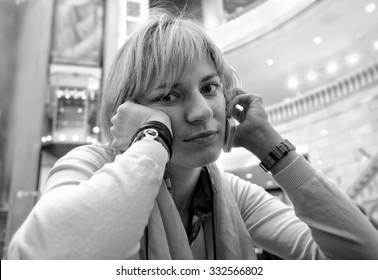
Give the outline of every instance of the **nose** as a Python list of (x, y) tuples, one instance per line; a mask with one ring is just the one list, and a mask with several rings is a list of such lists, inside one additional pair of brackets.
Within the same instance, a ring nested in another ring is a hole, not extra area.
[(186, 117), (189, 122), (192, 123), (198, 124), (205, 123), (212, 117), (213, 117), (214, 113), (208, 101), (200, 92), (197, 91), (193, 94), (191, 94), (189, 99), (187, 99), (186, 110)]

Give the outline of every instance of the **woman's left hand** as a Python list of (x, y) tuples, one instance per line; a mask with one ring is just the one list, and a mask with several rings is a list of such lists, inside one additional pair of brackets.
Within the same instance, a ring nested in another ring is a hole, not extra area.
[(228, 100), (226, 110), (228, 116), (232, 116), (241, 124), (237, 126), (233, 146), (236, 147), (244, 147), (261, 159), (273, 149), (276, 144), (280, 143), (283, 139), (274, 129), (270, 123), (264, 107), (262, 97), (256, 94), (249, 94), (242, 90), (236, 88), (231, 91), (228, 96)]

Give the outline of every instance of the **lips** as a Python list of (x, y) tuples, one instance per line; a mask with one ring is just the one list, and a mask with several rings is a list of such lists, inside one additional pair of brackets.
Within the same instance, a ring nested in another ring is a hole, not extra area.
[(210, 131), (206, 131), (198, 133), (197, 133), (188, 137), (189, 138), (184, 139), (184, 142), (195, 141), (203, 140), (212, 138), (219, 131), (213, 130), (208, 130)]

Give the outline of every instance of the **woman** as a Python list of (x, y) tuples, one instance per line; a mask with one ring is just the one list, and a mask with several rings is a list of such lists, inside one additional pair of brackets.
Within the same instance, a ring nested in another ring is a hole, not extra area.
[[(76, 148), (58, 161), (50, 172), (46, 191), (12, 240), (8, 257), (18, 259), (255, 259), (255, 245), (284, 259), (378, 259), (378, 236), (372, 226), (350, 199), (299, 155), (291, 144), (277, 133), (268, 121), (260, 96), (246, 93), (237, 87), (238, 83), (237, 75), (225, 61), (219, 50), (203, 31), (190, 20), (164, 12), (156, 12), (130, 36), (118, 53), (106, 83), (100, 115), (102, 130), (110, 145), (93, 145)], [(232, 146), (244, 147), (259, 158), (292, 200), (295, 211), (268, 194), (260, 187), (218, 170), (215, 163), (224, 145), (227, 118), (232, 116), (239, 121)]]

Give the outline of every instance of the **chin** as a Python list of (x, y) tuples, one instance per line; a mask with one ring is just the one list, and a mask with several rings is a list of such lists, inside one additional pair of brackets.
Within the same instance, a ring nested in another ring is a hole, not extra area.
[(188, 156), (188, 162), (191, 166), (192, 167), (196, 168), (197, 167), (202, 167), (212, 163), (216, 161), (219, 157), (220, 156), (222, 147), (217, 147), (217, 145), (214, 145), (214, 146), (205, 152), (193, 153), (193, 151), (189, 157)]
[(207, 158), (203, 160), (203, 162), (202, 166), (204, 166), (212, 163), (216, 161), (217, 161), (220, 156), (221, 152), (221, 150), (218, 150), (217, 153), (212, 154), (207, 157)]

